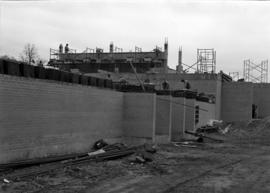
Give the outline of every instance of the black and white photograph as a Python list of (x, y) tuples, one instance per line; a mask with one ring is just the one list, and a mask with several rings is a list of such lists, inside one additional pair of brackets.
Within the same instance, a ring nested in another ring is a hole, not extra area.
[(268, 62), (270, 58), (270, 1), (262, 0), (80, 0), (0, 0), (0, 193), (270, 193), (270, 84), (268, 78)]

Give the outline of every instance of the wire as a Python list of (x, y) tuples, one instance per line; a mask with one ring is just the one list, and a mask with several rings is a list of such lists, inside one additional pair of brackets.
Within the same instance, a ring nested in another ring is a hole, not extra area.
[[(196, 109), (196, 107), (188, 105), (182, 103), (178, 103), (170, 100), (158, 98), (156, 99), (169, 102), (175, 103), (173, 104), (178, 104), (179, 105), (188, 107), (194, 109)], [(208, 112), (208, 110), (201, 108), (198, 109), (202, 111)]]

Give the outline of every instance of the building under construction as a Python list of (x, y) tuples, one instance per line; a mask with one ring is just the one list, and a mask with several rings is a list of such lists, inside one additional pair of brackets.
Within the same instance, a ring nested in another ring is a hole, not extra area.
[(164, 44), (164, 50), (160, 47), (156, 46), (156, 48), (151, 51), (143, 52), (141, 48), (135, 46), (135, 51), (125, 52), (121, 49), (117, 47), (115, 47), (113, 43), (110, 43), (109, 52), (104, 52), (104, 50), (100, 48), (93, 49), (87, 48), (84, 52), (79, 53), (75, 50), (69, 49), (68, 51), (62, 52), (60, 48), (59, 50), (54, 49), (50, 49), (50, 58), (49, 65), (52, 66), (57, 67), (61, 70), (72, 72), (89, 73), (95, 73), (99, 71), (97, 70), (102, 70), (110, 72), (117, 72), (121, 73), (134, 72), (140, 73), (153, 72), (167, 72), (168, 44), (166, 40)]
[[(104, 185), (110, 191), (87, 189), (92, 192), (112, 192), (111, 184), (118, 184), (119, 180), (126, 189), (114, 188), (117, 192), (141, 191), (132, 187), (140, 184), (138, 180), (127, 183), (130, 187), (125, 186), (127, 180), (132, 180), (139, 175), (144, 188), (149, 185), (144, 181), (154, 179), (148, 183), (155, 187), (146, 192), (155, 192), (161, 175), (171, 176), (164, 186), (172, 185), (175, 181), (182, 187), (183, 183), (175, 180), (180, 172), (186, 183), (186, 173), (197, 173), (200, 168), (202, 173), (209, 172), (210, 165), (217, 163), (212, 171), (228, 165), (228, 159), (236, 163), (262, 154), (255, 150), (253, 144), (262, 141), (264, 152), (268, 151), (265, 145), (269, 140), (270, 84), (261, 82), (267, 80), (267, 62), (256, 63), (246, 62), (245, 69), (248, 81), (233, 81), (231, 77), (222, 72), (216, 73), (216, 52), (212, 49), (198, 49), (196, 63), (186, 66), (182, 61), (182, 48), (179, 52), (178, 69), (173, 71), (167, 67), (168, 44), (164, 43), (164, 51), (158, 48), (150, 52), (143, 52), (138, 48), (133, 52), (116, 51), (111, 44), (109, 53), (105, 53), (100, 49), (92, 50), (88, 49), (82, 53), (78, 53), (74, 50), (51, 50), (50, 65), (58, 67), (59, 69), (28, 65), (22, 62), (0, 59), (0, 153), (0, 166), (2, 180), (12, 192), (17, 185), (10, 186), (18, 179), (29, 179), (29, 187), (41, 187), (39, 192), (49, 188), (58, 191), (54, 181), (62, 188), (68, 184), (75, 184), (76, 192), (79, 184), (95, 184), (100, 179), (114, 182)], [(107, 164), (96, 164), (95, 162), (121, 158), (128, 155), (132, 156), (120, 162), (112, 161)], [(236, 158), (236, 148), (241, 146), (244, 152), (253, 152), (252, 156), (242, 155), (242, 149), (238, 151), (241, 159)], [(136, 163), (143, 164), (154, 160), (154, 165), (146, 164), (141, 167), (139, 173), (135, 172)], [(246, 134), (245, 129), (252, 131), (246, 137), (248, 142), (237, 136)], [(239, 130), (239, 124), (248, 123), (243, 130)], [(152, 155), (157, 144), (159, 155)], [(184, 165), (186, 169), (179, 172), (171, 168), (179, 169)], [(99, 144), (103, 144), (100, 150), (92, 150)], [(257, 160), (252, 160), (254, 167), (258, 167)], [(133, 157), (141, 162), (129, 162)], [(205, 151), (214, 151), (202, 157)], [(260, 125), (251, 130), (253, 123)], [(155, 174), (151, 176), (147, 173), (153, 170)], [(126, 168), (132, 168), (127, 172), (121, 172)], [(46, 179), (50, 185), (43, 186)], [(99, 173), (97, 165), (103, 168)], [(116, 172), (123, 178), (115, 177)], [(217, 160), (213, 153), (221, 157)], [(163, 147), (163, 143), (172, 144)], [(18, 181), (25, 188), (26, 184)], [(269, 159), (264, 157), (262, 163)], [(214, 122), (224, 125), (217, 126)], [(261, 125), (266, 126), (262, 131)], [(42, 179), (42, 186), (38, 184)], [(228, 158), (229, 152), (233, 155)], [(211, 189), (202, 189), (206, 192)], [(191, 179), (197, 179), (191, 175)], [(259, 132), (262, 137), (258, 137)], [(264, 172), (264, 168), (259, 169)], [(24, 190), (19, 192), (29, 192)]]

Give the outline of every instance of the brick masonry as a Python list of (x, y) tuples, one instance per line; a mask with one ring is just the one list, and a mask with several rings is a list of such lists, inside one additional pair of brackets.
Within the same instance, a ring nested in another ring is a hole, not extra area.
[[(18, 160), (40, 157), (45, 157), (50, 155), (67, 154), (77, 152), (84, 152), (90, 149), (94, 142), (100, 138), (115, 140), (124, 138), (134, 139), (138, 139), (142, 141), (152, 141), (159, 135), (166, 135), (166, 139), (170, 133), (173, 141), (183, 138), (183, 109), (184, 97), (179, 97), (157, 96), (153, 93), (127, 93), (119, 92), (109, 89), (45, 79), (37, 79), (0, 74), (0, 163), (5, 163)], [(187, 99), (186, 104), (192, 108), (186, 108), (186, 118), (185, 125), (186, 129), (191, 130), (194, 128), (194, 107), (195, 103), (194, 99)], [(172, 117), (171, 120), (171, 133), (169, 130), (170, 124), (169, 119), (170, 105), (170, 97), (172, 101), (171, 106)]]
[(123, 93), (114, 91), (107, 89), (101, 89), (89, 86), (85, 86), (74, 84), (20, 77), (5, 75), (0, 75), (0, 156), (0, 164), (18, 159), (24, 159), (58, 154), (62, 154), (85, 151), (89, 150), (94, 141), (100, 138), (117, 138), (122, 136), (122, 117)]

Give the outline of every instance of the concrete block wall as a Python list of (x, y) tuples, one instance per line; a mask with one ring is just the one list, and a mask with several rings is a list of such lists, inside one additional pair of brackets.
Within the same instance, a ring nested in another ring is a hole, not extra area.
[[(270, 84), (268, 83), (246, 83), (248, 82), (242, 83), (237, 82), (234, 82), (230, 83), (232, 90), (231, 92), (235, 92), (233, 91), (236, 87), (240, 90), (236, 92), (240, 94), (241, 98), (239, 99), (239, 95), (235, 94), (230, 96), (232, 97), (240, 100), (241, 100), (243, 104), (245, 101), (246, 107), (245, 112), (242, 108), (243, 115), (241, 116), (246, 116), (245, 120), (251, 119), (252, 117), (252, 104), (255, 104), (257, 107), (257, 114), (258, 118), (264, 118), (268, 116), (270, 116)], [(223, 85), (222, 90), (222, 99), (229, 93), (224, 93), (229, 91), (226, 90), (230, 89), (228, 83)], [(222, 102), (222, 107), (223, 109), (222, 111), (229, 108), (229, 107), (223, 106), (227, 103)], [(229, 104), (233, 106), (235, 104)], [(225, 99), (226, 101), (226, 96)]]
[(199, 92), (202, 92), (208, 94), (214, 94), (215, 96), (217, 89), (217, 82), (220, 82), (217, 80), (187, 80), (189, 81), (191, 85), (191, 89), (195, 89)]
[[(185, 138), (189, 138), (189, 136), (183, 132), (186, 130), (190, 131), (194, 131), (195, 127), (195, 110), (196, 100), (182, 97), (160, 96), (158, 94), (156, 101), (156, 111), (157, 109), (156, 116), (156, 134), (157, 141), (169, 142), (168, 141), (177, 141), (181, 140)], [(214, 107), (211, 112), (214, 116)], [(213, 108), (216, 104), (212, 104)]]
[(170, 113), (170, 105), (171, 96), (169, 95), (157, 95), (156, 98), (156, 135), (169, 135)]
[(170, 137), (171, 141), (175, 141), (179, 140), (184, 137), (183, 124), (183, 110), (184, 110), (183, 106), (184, 102), (184, 98), (180, 97), (173, 97), (172, 100), (172, 118), (171, 133), (170, 131), (171, 135)]
[(170, 140), (170, 136), (171, 120), (172, 110), (171, 112), (172, 105), (171, 98), (173, 98), (169, 95), (157, 95), (156, 98), (156, 120), (155, 139), (156, 143), (161, 144), (168, 143)]
[(232, 82), (230, 83), (224, 83), (222, 84), (221, 105), (221, 118), (222, 120), (227, 122), (238, 121), (243, 121), (250, 120), (252, 117), (253, 92), (253, 90), (252, 83), (244, 82)]
[(215, 104), (208, 103), (206, 102), (196, 101), (195, 105), (198, 105), (200, 109), (199, 110), (199, 122), (194, 126), (197, 128), (198, 128), (207, 124), (207, 122), (211, 119), (215, 119)]
[(264, 118), (268, 116), (270, 116), (270, 84), (265, 83), (262, 83), (258, 84), (253, 84), (253, 104), (257, 105), (258, 118)]
[(152, 93), (124, 93), (123, 104), (123, 129), (124, 135), (125, 137), (146, 138), (152, 139), (154, 138), (155, 130), (155, 121), (156, 117), (155, 113), (156, 99), (156, 95)]
[[(170, 85), (170, 89), (174, 89), (178, 90), (184, 88), (184, 84), (181, 81), (182, 79), (186, 80), (190, 83), (191, 89), (192, 90), (197, 90), (197, 92), (202, 92), (208, 94), (212, 94), (216, 96), (215, 111), (215, 119), (221, 119), (221, 101), (222, 95), (221, 97), (222, 87), (222, 82), (218, 76), (219, 75), (213, 74), (167, 74), (166, 73), (165, 78), (169, 83)], [(148, 77), (141, 77), (144, 78), (149, 78), (151, 81), (156, 83), (156, 85), (160, 85), (160, 89), (162, 83), (164, 79), (164, 75), (160, 74), (156, 74), (154, 75), (148, 75)]]
[(189, 138), (189, 135), (185, 134), (184, 130), (193, 131), (195, 128), (195, 99), (188, 99), (181, 97), (172, 97), (172, 112), (171, 125), (170, 140), (173, 141), (178, 141), (185, 138)]
[[(194, 126), (194, 113), (195, 99), (184, 99), (183, 97), (157, 96), (153, 93), (127, 93), (117, 92), (112, 90), (50, 80), (44, 80), (22, 77), (6, 75), (0, 75), (0, 163), (5, 163), (13, 161), (34, 158), (88, 151), (94, 142), (101, 138), (110, 140), (115, 140), (124, 138), (129, 139), (139, 139), (144, 142), (149, 142), (156, 141), (157, 136), (165, 136), (165, 141), (169, 138), (174, 141), (181, 140), (184, 136), (184, 129), (189, 130), (193, 130)], [(186, 108), (185, 123), (184, 121), (184, 104), (190, 106)]]
[[(5, 163), (16, 160), (53, 155), (87, 151), (95, 141), (101, 138), (106, 138), (115, 139), (122, 137), (123, 107), (123, 93), (110, 90), (67, 83), (5, 75), (0, 75), (0, 163)], [(150, 95), (149, 98), (154, 98)]]
[(186, 105), (185, 110), (186, 113), (185, 118), (185, 130), (192, 131), (195, 129), (195, 104), (196, 100), (194, 99), (186, 99), (185, 102)]

